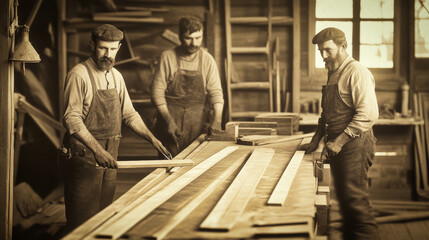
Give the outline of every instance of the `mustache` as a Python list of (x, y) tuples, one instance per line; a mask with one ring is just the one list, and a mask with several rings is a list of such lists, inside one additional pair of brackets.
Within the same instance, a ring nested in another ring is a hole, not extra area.
[(98, 59), (100, 60), (99, 61), (110, 63), (113, 63), (114, 59), (113, 61), (113, 58), (106, 57), (102, 57)]

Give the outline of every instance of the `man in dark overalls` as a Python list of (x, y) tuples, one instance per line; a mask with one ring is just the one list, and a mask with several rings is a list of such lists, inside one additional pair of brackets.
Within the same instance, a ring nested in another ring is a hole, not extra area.
[(91, 57), (73, 67), (67, 75), (65, 84), (64, 97), (65, 110), (63, 119), (64, 125), (67, 130), (64, 138), (63, 153), (69, 157), (61, 159), (65, 180), (65, 200), (67, 224), (67, 230), (70, 231), (101, 210), (112, 202), (116, 186), (117, 160), (122, 121), (140, 136), (146, 139), (160, 152), (169, 156), (168, 152), (161, 142), (153, 136), (144, 123), (140, 115), (135, 111), (126, 88), (123, 77), (113, 66), (115, 62), (115, 57), (120, 47), (123, 34), (120, 30), (110, 24), (103, 24), (93, 30), (90, 43), (92, 51)]
[(343, 220), (343, 238), (348, 240), (359, 239), (378, 239), (377, 225), (374, 218), (371, 214), (371, 208), (368, 198), (368, 170), (372, 163), (374, 156), (376, 139), (373, 134), (372, 126), (378, 118), (378, 107), (375, 92), (375, 84), (373, 76), (369, 70), (346, 53), (347, 44), (345, 34), (337, 28), (326, 28), (314, 36), (311, 43), (316, 44), (328, 70), (328, 83), (322, 87), (322, 112), (316, 132), (310, 143), (301, 147), (308, 153), (315, 151), (322, 137), (326, 137), (325, 147), (322, 153), (322, 158), (329, 158), (334, 182), (335, 190)]
[[(200, 135), (207, 132), (220, 130), (221, 119), (224, 101), (220, 80), (216, 63), (212, 56), (206, 51), (200, 48), (203, 37), (203, 27), (201, 21), (194, 17), (182, 17), (179, 22), (179, 37), (181, 42), (180, 46), (163, 52), (160, 57), (160, 64), (155, 74), (152, 87), (152, 99), (157, 109), (157, 118), (155, 129), (157, 136), (174, 156), (185, 148)], [(210, 120), (209, 107), (213, 107), (213, 119)]]

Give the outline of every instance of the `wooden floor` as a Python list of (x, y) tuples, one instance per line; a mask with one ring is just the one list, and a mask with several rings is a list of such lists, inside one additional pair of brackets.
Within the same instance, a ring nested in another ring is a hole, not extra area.
[[(383, 223), (378, 225), (379, 234), (380, 240), (425, 240), (429, 239), (429, 219), (424, 220), (412, 221), (405, 222), (395, 223)], [(330, 222), (329, 227), (329, 234), (328, 239), (333, 240), (343, 240), (342, 235), (339, 229), (341, 225), (340, 221), (341, 217), (340, 215), (337, 201), (335, 199), (334, 193), (330, 196), (332, 197), (329, 215)], [(377, 216), (379, 215), (379, 209), (374, 208), (374, 215)]]

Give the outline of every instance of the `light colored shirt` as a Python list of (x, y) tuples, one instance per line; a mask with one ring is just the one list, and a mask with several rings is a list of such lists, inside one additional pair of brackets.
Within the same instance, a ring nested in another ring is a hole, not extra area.
[[(72, 134), (80, 131), (85, 128), (84, 121), (86, 120), (93, 97), (93, 87), (86, 67), (82, 64), (76, 64), (68, 73), (66, 77), (64, 93), (64, 101), (65, 111), (63, 117), (63, 123), (65, 128)], [(113, 68), (108, 72), (99, 70), (93, 60), (90, 57), (86, 62), (94, 78), (96, 89), (107, 89), (107, 82), (109, 90), (116, 87), (120, 99), (122, 114), (122, 119), (127, 126), (134, 120), (141, 118), (139, 114), (135, 111), (128, 93), (126, 87), (124, 80), (120, 72)]]
[[(356, 113), (344, 132), (353, 138), (370, 129), (378, 118), (379, 114), (377, 100), (375, 92), (375, 83), (373, 75), (367, 68), (357, 61), (354, 61), (352, 57), (348, 56), (338, 69), (330, 74), (328, 85), (338, 83), (339, 93), (346, 105), (354, 109)], [(353, 61), (353, 62), (346, 66), (349, 61)]]
[[(165, 92), (167, 88), (167, 81), (172, 81), (176, 72), (179, 68), (177, 65), (176, 49), (170, 49), (163, 52), (160, 57), (160, 63), (154, 77), (151, 94), (155, 105), (161, 105), (166, 104)], [(223, 94), (218, 69), (214, 58), (206, 51), (202, 49), (202, 69), (203, 81), (205, 90), (209, 97), (209, 101), (211, 104), (220, 103), (224, 104)], [(199, 57), (197, 53), (193, 55), (184, 57), (180, 56), (180, 68), (182, 69), (196, 71), (198, 68)]]

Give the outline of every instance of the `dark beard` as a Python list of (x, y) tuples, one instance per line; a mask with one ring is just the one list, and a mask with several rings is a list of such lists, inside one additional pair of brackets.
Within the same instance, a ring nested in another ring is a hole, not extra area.
[(113, 66), (115, 62), (115, 60), (111, 58), (105, 57), (101, 57), (103, 58), (98, 58), (96, 62), (98, 67), (102, 70), (105, 71), (110, 71)]

